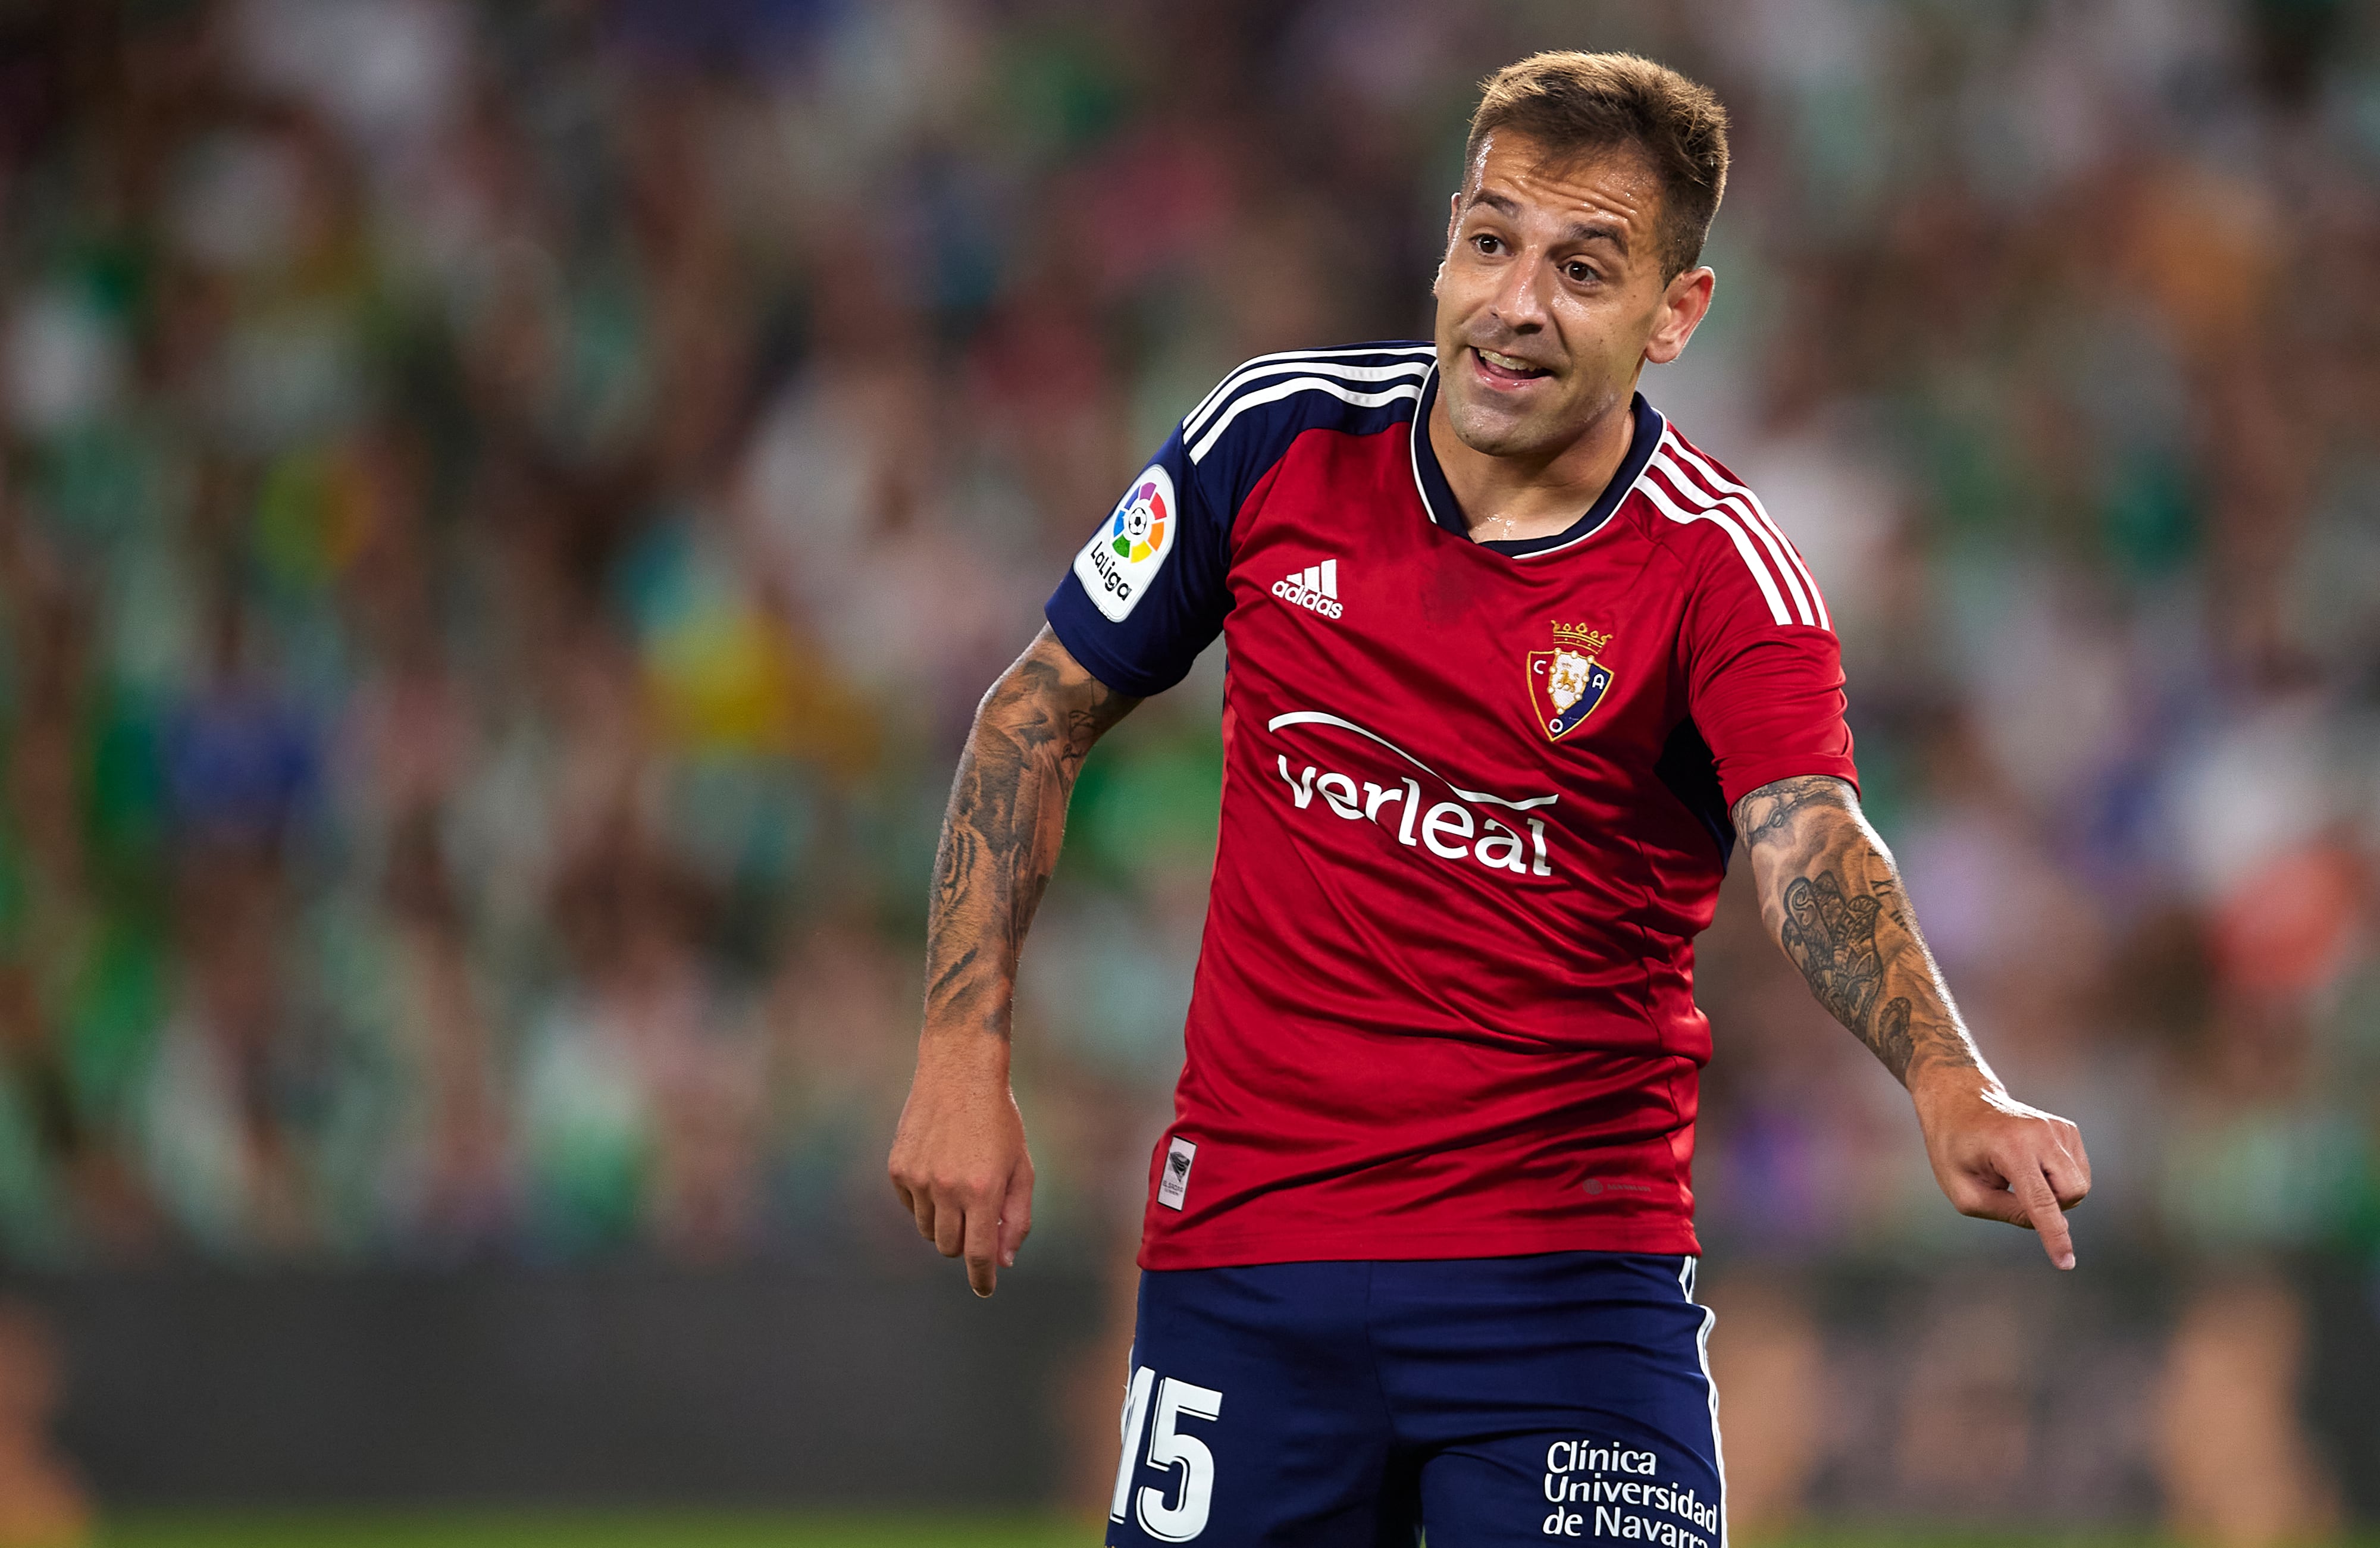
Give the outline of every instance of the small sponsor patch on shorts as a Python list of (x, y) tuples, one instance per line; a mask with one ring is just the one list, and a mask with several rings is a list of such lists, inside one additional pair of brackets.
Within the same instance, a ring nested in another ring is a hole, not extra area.
[(1176, 1137), (1170, 1143), (1158, 1184), (1158, 1199), (1160, 1203), (1178, 1211), (1183, 1209), (1186, 1188), (1197, 1145), (1184, 1138)]

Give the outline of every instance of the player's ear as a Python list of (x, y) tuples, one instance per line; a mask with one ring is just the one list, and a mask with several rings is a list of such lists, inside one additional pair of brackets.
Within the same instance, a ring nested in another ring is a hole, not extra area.
[(1432, 296), (1437, 295), (1443, 279), (1447, 254), (1451, 253), (1460, 222), (1461, 195), (1459, 191), (1450, 196), (1450, 214), (1445, 245), (1430, 287)]
[(1715, 272), (1706, 265), (1683, 271), (1668, 283), (1644, 356), (1650, 364), (1668, 364), (1681, 356), (1692, 335), (1710, 308), (1715, 287)]

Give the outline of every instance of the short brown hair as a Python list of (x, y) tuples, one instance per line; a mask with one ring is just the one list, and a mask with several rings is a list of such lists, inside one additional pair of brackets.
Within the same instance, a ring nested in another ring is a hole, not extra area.
[(1472, 119), (1465, 151), (1466, 178), (1485, 140), (1497, 130), (1511, 130), (1538, 142), (1558, 157), (1633, 145), (1646, 154), (1661, 182), (1665, 280), (1695, 264), (1724, 189), (1729, 162), (1726, 110), (1711, 91), (1665, 66), (1629, 53), (1543, 52), (1506, 67), (1482, 81), (1482, 99)]

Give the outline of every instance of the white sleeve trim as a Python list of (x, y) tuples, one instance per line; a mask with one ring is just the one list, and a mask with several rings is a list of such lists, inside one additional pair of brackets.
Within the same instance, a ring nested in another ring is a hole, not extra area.
[[(1401, 400), (1418, 400), (1422, 390), (1419, 381), (1376, 393), (1359, 393), (1318, 376), (1302, 376), (1236, 398), (1188, 451), (1188, 458), (1194, 465), (1202, 461), (1237, 417), (1250, 409), (1310, 391), (1324, 393), (1358, 407), (1375, 407)], [(1426, 369), (1415, 367), (1416, 371), (1426, 375)]]
[(1195, 432), (1204, 419), (1235, 391), (1260, 377), (1317, 365), (1320, 362), (1384, 356), (1429, 364), (1435, 363), (1435, 345), (1412, 345), (1400, 348), (1377, 347), (1282, 352), (1257, 357), (1235, 368), (1196, 406), (1182, 423), (1185, 436)]
[(1830, 616), (1815, 579), (1798, 551), (1751, 489), (1721, 474), (1712, 464), (1671, 435), (1667, 449), (1700, 473), (1713, 488), (1741, 496), (1750, 506), (1748, 514), (1757, 520), (1773, 552), (1781, 547), (1780, 565), (1790, 562), (1791, 572), (1797, 572), (1807, 588), (1808, 599), (1815, 611), (1816, 625), (1831, 629)]
[[(1775, 623), (1788, 625), (1793, 621), (1764, 560), (1756, 550), (1751, 538), (1730, 515), (1717, 507), (1689, 512), (1672, 502), (1658, 480), (1647, 478), (1639, 486), (1658, 510), (1671, 521), (1682, 525), (1708, 520), (1726, 532), (1755, 581), (1771, 611)], [(1656, 458), (1657, 466), (1664, 459)]]

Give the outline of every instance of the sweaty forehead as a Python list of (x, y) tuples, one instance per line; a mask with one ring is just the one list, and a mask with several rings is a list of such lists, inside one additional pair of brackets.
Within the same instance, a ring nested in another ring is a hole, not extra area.
[(1647, 229), (1657, 217), (1660, 189), (1650, 158), (1639, 148), (1628, 144), (1568, 153), (1549, 152), (1541, 143), (1524, 137), (1499, 132), (1484, 140), (1468, 169), (1462, 198), (1465, 209), (1488, 196), (1492, 202), (1511, 202), (1565, 221), (1595, 217), (1635, 230)]

